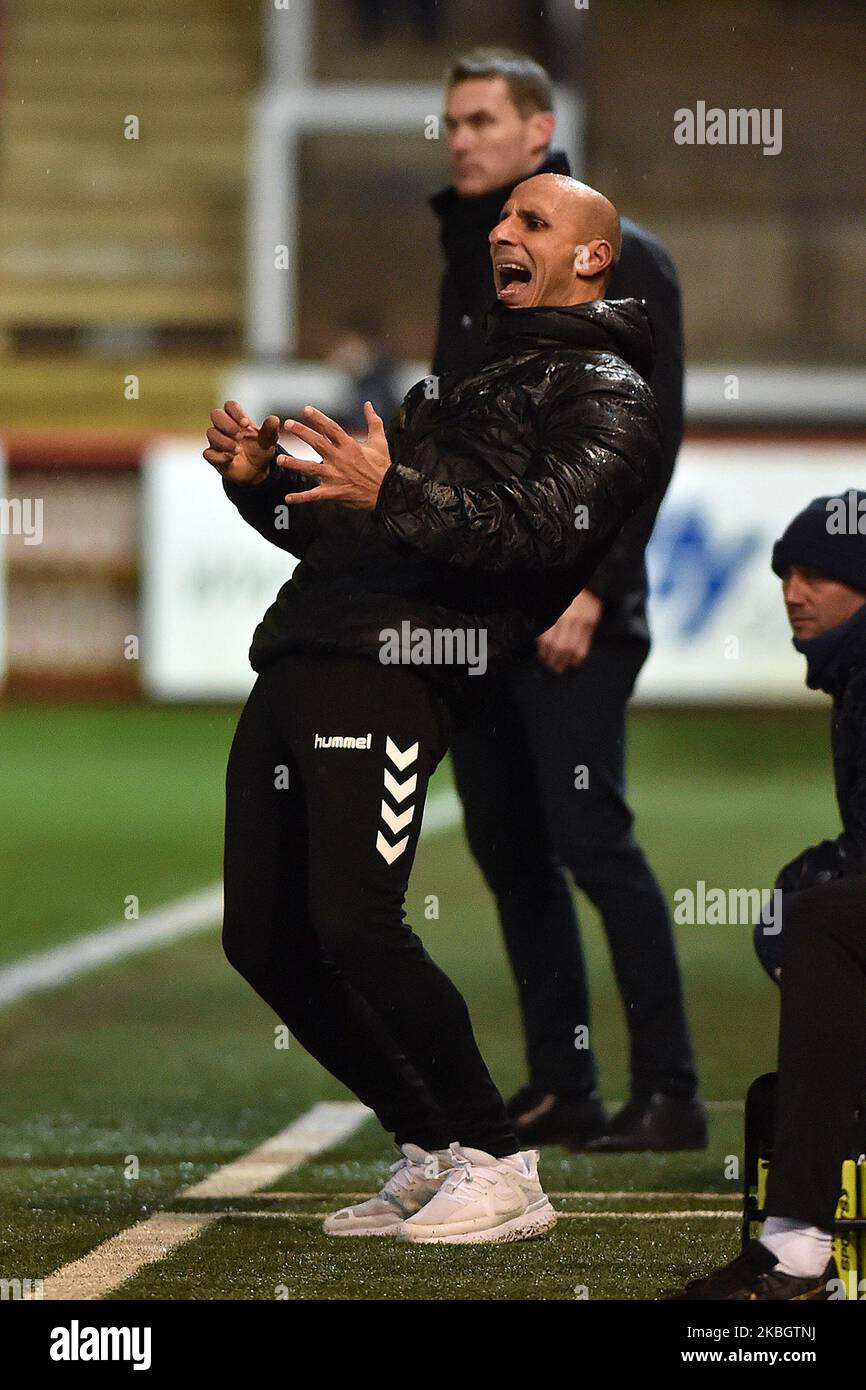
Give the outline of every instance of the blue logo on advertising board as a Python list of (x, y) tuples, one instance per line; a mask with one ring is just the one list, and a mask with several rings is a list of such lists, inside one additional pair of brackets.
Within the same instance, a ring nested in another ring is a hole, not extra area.
[(710, 516), (697, 506), (681, 507), (675, 505), (662, 508), (647, 553), (647, 561), (653, 605), (676, 603), (679, 610), (678, 634), (683, 638), (695, 637), (709, 621), (724, 598), (733, 590), (749, 563), (765, 544), (759, 531), (751, 530), (732, 540), (713, 537)]

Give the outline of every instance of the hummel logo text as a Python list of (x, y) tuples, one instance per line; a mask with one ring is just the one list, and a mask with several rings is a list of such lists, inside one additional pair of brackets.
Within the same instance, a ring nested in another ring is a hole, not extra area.
[(363, 736), (325, 736), (318, 734), (314, 734), (314, 747), (326, 749), (330, 748), (341, 749), (372, 749), (372, 733)]

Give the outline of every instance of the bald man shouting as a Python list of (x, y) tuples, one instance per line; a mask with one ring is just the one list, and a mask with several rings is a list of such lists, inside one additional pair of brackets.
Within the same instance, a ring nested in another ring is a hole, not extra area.
[(490, 663), (523, 656), (581, 588), (621, 529), (657, 486), (661, 445), (655, 405), (645, 379), (652, 367), (652, 335), (642, 303), (601, 299), (619, 249), (619, 218), (607, 198), (567, 177), (541, 174), (516, 187), (489, 238), (499, 301), (490, 316), (487, 360), (470, 374), (423, 381), (410, 391), (389, 431), (367, 404), (368, 434), (361, 444), (312, 407), (284, 428), (318, 453), (319, 462), (287, 456), (277, 444), (278, 418), (254, 425), (235, 401), (213, 412), (205, 457), (222, 475), (227, 496), (265, 538), (301, 561), (255, 632), (249, 659), (259, 676), (239, 721), (227, 772), (224, 947), (228, 958), (314, 1057), (376, 1113), (402, 1153), (379, 1195), (329, 1215), (323, 1229), (334, 1236), (390, 1235), (415, 1243), (508, 1241), (544, 1234), (556, 1220), (538, 1179), (536, 1152), (521, 1152), (503, 1103), (476, 1045), (465, 1002), (404, 919), (404, 902), (430, 776), (448, 747), (453, 705)]

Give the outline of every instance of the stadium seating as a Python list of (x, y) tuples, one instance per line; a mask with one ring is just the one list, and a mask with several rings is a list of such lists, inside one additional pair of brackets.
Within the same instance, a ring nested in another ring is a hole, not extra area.
[(0, 234), (0, 336), (14, 344), (60, 330), (189, 327), (201, 330), (239, 320), (248, 97), (258, 83), (256, 14), (225, 0), (156, 0), (122, 16), (108, 0), (80, 0), (72, 10), (61, 0), (47, 0), (36, 9), (25, 0), (10, 0), (4, 8), (4, 77), (0, 115), (2, 142)]

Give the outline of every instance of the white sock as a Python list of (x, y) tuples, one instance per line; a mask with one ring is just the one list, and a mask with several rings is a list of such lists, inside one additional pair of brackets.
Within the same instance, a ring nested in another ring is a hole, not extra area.
[(770, 1216), (765, 1220), (759, 1241), (771, 1250), (777, 1259), (779, 1272), (798, 1277), (807, 1278), (822, 1275), (831, 1256), (832, 1236), (830, 1232), (796, 1219)]

